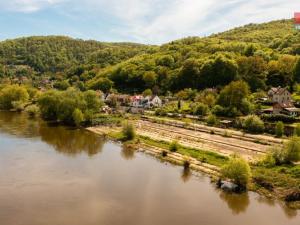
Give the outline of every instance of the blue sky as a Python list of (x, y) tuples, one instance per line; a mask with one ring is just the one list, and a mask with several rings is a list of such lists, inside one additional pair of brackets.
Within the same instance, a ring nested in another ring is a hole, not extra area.
[(93, 39), (101, 41), (123, 41), (138, 42), (148, 44), (160, 44), (188, 36), (203, 36), (223, 31), (231, 28), (250, 23), (256, 23), (265, 22), (276, 19), (288, 18), (292, 18), (295, 11), (300, 11), (300, 0), (0, 0), (0, 40), (25, 36), (38, 35), (66, 35), (76, 38), (89, 39)]

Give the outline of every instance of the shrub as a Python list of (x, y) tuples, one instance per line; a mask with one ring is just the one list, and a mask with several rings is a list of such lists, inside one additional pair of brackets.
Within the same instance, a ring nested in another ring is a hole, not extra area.
[(276, 123), (275, 131), (276, 137), (282, 137), (284, 133), (284, 126), (283, 122), (280, 121)]
[(224, 166), (221, 170), (221, 174), (223, 178), (225, 178), (229, 179), (236, 184), (242, 187), (247, 187), (247, 185), (251, 177), (251, 170), (249, 165), (248, 162), (240, 157), (236, 156), (233, 156), (229, 161), (227, 165)]
[(300, 124), (297, 124), (294, 130), (294, 135), (299, 137), (300, 135)]
[(125, 141), (133, 140), (135, 138), (136, 134), (135, 135), (135, 130), (134, 126), (130, 123), (129, 122), (125, 122), (123, 125), (123, 129), (122, 131), (124, 138)]
[(189, 169), (190, 167), (191, 161), (189, 157), (184, 157), (183, 166), (185, 170)]
[(260, 162), (258, 162), (258, 164), (266, 167), (273, 167), (278, 164), (278, 159), (274, 158), (277, 157), (278, 148), (272, 148), (274, 149), (270, 149), (266, 155), (264, 156)]
[(144, 90), (145, 91), (141, 94), (145, 97), (148, 96), (150, 96), (152, 95), (152, 90), (151, 89), (148, 89)]
[(284, 144), (284, 161), (287, 163), (296, 162), (300, 160), (300, 138), (295, 136), (289, 139), (289, 141)]
[(27, 102), (29, 99), (29, 95), (25, 87), (17, 85), (9, 85), (0, 90), (0, 109), (8, 110), (13, 108), (18, 110), (19, 109), (23, 110), (23, 104)]
[(231, 137), (233, 135), (227, 130), (225, 130), (223, 134), (224, 137)]
[(209, 109), (207, 105), (202, 103), (198, 103), (195, 107), (193, 111), (193, 114), (196, 115), (203, 116), (207, 115), (207, 114), (209, 110)]
[(225, 110), (222, 106), (218, 105), (215, 105), (212, 110), (212, 113), (218, 116), (224, 116), (226, 114)]
[(13, 101), (12, 104), (14, 110), (19, 111), (23, 111), (25, 107), (24, 102), (20, 101)]
[(155, 110), (155, 115), (158, 116), (166, 116), (167, 115), (167, 111), (163, 108), (159, 108)]
[(53, 85), (53, 87), (59, 90), (67, 90), (70, 86), (69, 82), (66, 80), (62, 80), (64, 81), (56, 81)]
[[(39, 97), (38, 101), (38, 105), (40, 109), (42, 117), (45, 119), (50, 120), (60, 121), (69, 124), (74, 125), (73, 114), (74, 110), (78, 109), (85, 115), (98, 113), (101, 103), (100, 99), (97, 95), (95, 91), (91, 91), (82, 92), (73, 88), (69, 88), (68, 90), (64, 91), (59, 91), (51, 90), (44, 93)], [(90, 115), (88, 118), (90, 119)]]
[(296, 118), (294, 117), (282, 114), (262, 114), (261, 117), (264, 121), (273, 122), (281, 121), (287, 123), (291, 123), (296, 121)]
[(76, 126), (80, 126), (80, 124), (84, 121), (84, 117), (82, 111), (80, 109), (76, 108), (73, 112), (72, 116), (74, 123)]
[(162, 154), (162, 157), (167, 157), (168, 153), (167, 151), (163, 150), (161, 154)]
[(300, 160), (300, 137), (298, 137), (294, 136), (289, 139), (289, 141), (284, 144), (282, 148), (277, 147), (273, 148), (269, 152), (265, 157), (260, 163), (265, 166), (267, 167), (271, 167), (275, 165), (290, 164), (288, 163), (296, 162)]
[(179, 147), (179, 145), (177, 141), (172, 141), (169, 147), (169, 149), (171, 152), (175, 152), (178, 151)]
[(217, 124), (218, 122), (217, 117), (213, 114), (211, 114), (207, 117), (206, 121), (208, 125), (212, 126)]
[(248, 131), (254, 133), (262, 133), (264, 130), (264, 123), (258, 116), (254, 115), (250, 115), (246, 117), (243, 122), (243, 128)]
[(31, 105), (26, 108), (26, 112), (30, 117), (34, 117), (39, 114), (39, 107), (36, 105)]

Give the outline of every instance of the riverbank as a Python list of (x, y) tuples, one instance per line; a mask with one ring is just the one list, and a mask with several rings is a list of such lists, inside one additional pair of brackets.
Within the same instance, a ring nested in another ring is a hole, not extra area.
[[(134, 120), (137, 132), (137, 137), (135, 141), (126, 142), (124, 145), (137, 151), (141, 151), (159, 158), (179, 165), (183, 165), (188, 162), (191, 169), (200, 172), (206, 173), (215, 181), (220, 175), (219, 171), (228, 161), (228, 156), (233, 153), (238, 153), (234, 150), (223, 152), (214, 149), (210, 150), (206, 148), (201, 148), (201, 146), (206, 146), (203, 139), (201, 144), (196, 145), (189, 139), (186, 140), (186, 136), (190, 135), (191, 129), (180, 128), (180, 133), (175, 126), (170, 126), (166, 131), (162, 131), (166, 125), (159, 124), (160, 130), (156, 129), (149, 133), (149, 131), (140, 120)], [(282, 166), (269, 168), (257, 165), (254, 161), (259, 159), (265, 152), (253, 155), (255, 157), (248, 157), (251, 166), (253, 177), (248, 190), (257, 192), (267, 197), (267, 198), (285, 200), (287, 196), (299, 191), (300, 183), (299, 175), (300, 165), (292, 166)], [(122, 140), (121, 126), (99, 126), (97, 127), (89, 127), (87, 130), (110, 138), (114, 140)], [(174, 152), (169, 151), (170, 145), (172, 140), (177, 140), (180, 145), (178, 151)], [(286, 202), (287, 205), (292, 208), (300, 209), (300, 201)], [(242, 141), (232, 137), (224, 137), (227, 141), (226, 145), (233, 145), (235, 140)], [(247, 144), (257, 144), (265, 147), (266, 151), (270, 144), (265, 144), (255, 143), (255, 139), (252, 141), (247, 140)], [(249, 148), (243, 151), (252, 156), (253, 154)], [(165, 134), (172, 135), (177, 131), (177, 135), (167, 138)], [(216, 134), (210, 140), (216, 141)], [(197, 139), (202, 138), (199, 135)], [(147, 129), (148, 133), (144, 131)], [(242, 149), (243, 146), (238, 147)]]

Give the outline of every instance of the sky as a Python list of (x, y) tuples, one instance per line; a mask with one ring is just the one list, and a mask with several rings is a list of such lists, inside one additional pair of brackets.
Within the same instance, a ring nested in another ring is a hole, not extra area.
[(91, 39), (100, 41), (119, 42), (135, 42), (147, 44), (160, 44), (165, 43), (188, 36), (207, 36), (213, 33), (221, 32), (232, 28), (250, 23), (259, 23), (279, 19), (292, 18), (295, 12), (300, 12), (300, 0), (0, 0), (0, 40), (9, 39), (19, 37), (37, 35), (61, 35), (70, 36), (74, 38)]

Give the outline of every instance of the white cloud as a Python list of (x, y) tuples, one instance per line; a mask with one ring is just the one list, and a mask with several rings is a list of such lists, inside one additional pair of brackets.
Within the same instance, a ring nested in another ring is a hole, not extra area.
[[(293, 16), (294, 11), (300, 11), (300, 0), (222, 0), (224, 1), (216, 0), (9, 0), (0, 0), (0, 9), (31, 13), (48, 7), (59, 6), (54, 9), (57, 10), (62, 14), (85, 19), (91, 16), (95, 19), (90, 21), (96, 28), (99, 24), (110, 22), (109, 26), (105, 32), (110, 33), (114, 36), (119, 36), (123, 41), (131, 40), (148, 43), (162, 43), (187, 36), (206, 35), (249, 23), (264, 22), (269, 21), (274, 19), (289, 18)], [(106, 18), (105, 20), (96, 20), (100, 15)], [(80, 30), (80, 26), (76, 29)]]
[(121, 22), (123, 26), (112, 27), (110, 31), (124, 37), (130, 37), (137, 41), (149, 43), (162, 43), (187, 36), (206, 35), (249, 23), (264, 22), (276, 19), (288, 18), (292, 18), (294, 11), (300, 10), (300, 1), (292, 0), (222, 0), (224, 1), (216, 0), (129, 0), (88, 0), (89, 4), (96, 12), (100, 8), (105, 9), (105, 12), (114, 18), (118, 18)]
[(66, 0), (0, 0), (0, 8), (3, 10), (11, 11), (22, 12), (28, 13), (37, 11), (42, 9), (56, 4), (62, 2)]

